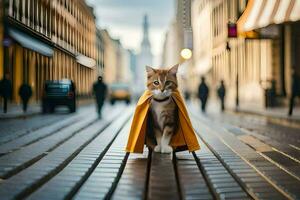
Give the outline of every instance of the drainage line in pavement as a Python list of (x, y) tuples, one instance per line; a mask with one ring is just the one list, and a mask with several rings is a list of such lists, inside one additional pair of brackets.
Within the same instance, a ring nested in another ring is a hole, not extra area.
[[(23, 170), (29, 167), (41, 159), (45, 156), (50, 152), (52, 151), (59, 146), (65, 143), (66, 142), (78, 133), (89, 126), (96, 122), (99, 119), (95, 119), (93, 120), (85, 126), (73, 132), (70, 136), (59, 142), (45, 152), (44, 152), (19, 166), (18, 166), (11, 170), (6, 173), (1, 177), (0, 178), (7, 179), (17, 174)], [(111, 122), (110, 122), (104, 127), (106, 128)]]
[[(60, 131), (65, 128), (69, 127), (70, 126), (74, 123), (78, 121), (79, 121), (79, 119), (75, 119), (68, 124), (62, 126), (54, 130), (49, 133), (38, 138), (32, 140), (28, 142), (17, 147), (15, 147), (6, 152), (0, 153), (0, 157), (11, 153), (18, 150), (22, 148), (30, 145), (36, 142), (38, 142), (38, 141), (50, 136)], [(18, 139), (20, 138), (15, 138)], [(31, 131), (30, 133), (32, 133)]]
[[(29, 134), (30, 133), (34, 131), (36, 131), (45, 127), (50, 126), (62, 120), (62, 119), (59, 118), (45, 124), (43, 124), (39, 126), (26, 129), (25, 131), (20, 133), (16, 135), (14, 136), (16, 137), (9, 138), (6, 140), (0, 142), (0, 145), (7, 143), (24, 136)], [(63, 120), (65, 119), (67, 118), (63, 118)], [(15, 131), (14, 135), (16, 133)]]
[(149, 184), (150, 176), (151, 167), (152, 157), (152, 151), (149, 147), (148, 149), (148, 155), (147, 168), (146, 172), (147, 170), (146, 176), (145, 187), (144, 187), (145, 189), (143, 199), (146, 200), (148, 199)]
[[(275, 184), (272, 180), (263, 173), (254, 165), (249, 161), (243, 157), (236, 151), (230, 146), (221, 138), (219, 139), (233, 152), (237, 155), (246, 163), (253, 169), (265, 180), (278, 191), (288, 199), (294, 199), (292, 196), (283, 189)], [(201, 139), (207, 146), (222, 164), (224, 164), (223, 166), (228, 170), (229, 170), (228, 172), (233, 175), (233, 177), (240, 185), (244, 191), (247, 191), (247, 194), (251, 196), (252, 199), (259, 199), (259, 197), (257, 197), (251, 189), (248, 189), (246, 185), (240, 180), (238, 176), (235, 175), (235, 173), (231, 172), (231, 170), (229, 166), (221, 160), (221, 158), (202, 138), (199, 134), (200, 133), (197, 133), (198, 135)]]
[[(225, 146), (226, 146), (233, 152), (237, 155), (246, 163), (253, 169), (265, 180), (288, 199), (294, 199), (292, 196), (283, 189), (275, 184), (272, 180), (259, 170), (249, 161), (243, 157), (235, 150), (229, 145), (220, 137), (215, 134), (217, 133), (212, 133), (214, 134), (219, 138), (221, 142), (223, 142)], [(202, 138), (198, 132), (196, 133), (199, 137), (208, 148), (216, 157), (223, 165), (232, 176), (247, 194), (253, 199), (260, 199), (254, 193), (254, 192), (247, 188), (247, 187), (240, 179), (230, 168), (222, 159), (216, 151)], [(206, 119), (201, 118), (194, 113), (192, 113), (193, 117), (198, 120), (204, 122), (207, 126), (207, 128), (210, 124), (212, 128), (212, 122), (211, 122)], [(209, 128), (212, 130), (214, 129)]]
[(25, 189), (16, 196), (16, 199), (23, 199), (27, 197), (32, 193), (34, 192), (53, 177), (63, 170), (65, 166), (67, 166), (83, 149), (90, 143), (106, 128), (113, 122), (111, 121), (110, 121), (105, 124), (101, 130), (90, 139), (79, 147), (74, 153), (70, 156), (62, 163), (56, 168), (48, 174), (35, 182), (31, 187)]
[(180, 200), (183, 200), (184, 199), (183, 196), (182, 192), (181, 187), (178, 171), (177, 159), (175, 151), (173, 151), (172, 156), (172, 160), (174, 169), (175, 177), (177, 185), (177, 188), (179, 195)]
[(207, 185), (210, 192), (213, 197), (214, 200), (219, 200), (221, 199), (215, 190), (212, 183), (211, 182), (208, 177), (203, 166), (200, 161), (200, 160), (197, 156), (195, 152), (192, 152), (194, 158), (196, 162), (201, 174), (205, 181), (206, 185)]
[[(119, 129), (118, 129), (116, 134), (114, 137), (105, 148), (103, 151), (92, 165), (83, 177), (69, 193), (66, 197), (65, 199), (72, 199), (77, 193), (82, 186), (90, 176), (96, 168), (103, 158), (120, 132), (123, 128), (123, 127), (127, 122), (129, 118), (128, 116), (121, 125)], [(127, 162), (127, 157), (126, 160)], [(124, 162), (125, 158), (123, 161)]]
[[(228, 165), (224, 162), (219, 154), (204, 140), (200, 134), (196, 131), (199, 137), (207, 147), (219, 161), (227, 171), (240, 186), (245, 193), (252, 199), (258, 199), (254, 193), (247, 188), (247, 187), (233, 171), (232, 173), (232, 171)], [(197, 157), (195, 153), (194, 157), (198, 159), (200, 164), (200, 161), (198, 157)]]
[(121, 165), (118, 172), (116, 177), (113, 183), (112, 182), (112, 186), (109, 191), (106, 195), (104, 199), (107, 200), (111, 199), (112, 196), (115, 190), (122, 175), (126, 165), (129, 155), (128, 151), (125, 155)]

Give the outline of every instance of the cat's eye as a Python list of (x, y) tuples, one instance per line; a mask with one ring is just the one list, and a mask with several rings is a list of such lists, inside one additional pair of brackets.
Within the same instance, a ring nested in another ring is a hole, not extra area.
[(153, 85), (159, 85), (159, 82), (157, 81), (152, 82), (155, 84)]
[(166, 83), (164, 84), (168, 85), (172, 83), (172, 81), (166, 81)]

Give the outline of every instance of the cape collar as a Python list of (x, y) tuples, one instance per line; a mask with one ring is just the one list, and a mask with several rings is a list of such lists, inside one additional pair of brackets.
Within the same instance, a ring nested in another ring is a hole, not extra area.
[(158, 99), (152, 98), (153, 100), (158, 102), (162, 102), (166, 101), (170, 99), (170, 97), (169, 97), (162, 99)]

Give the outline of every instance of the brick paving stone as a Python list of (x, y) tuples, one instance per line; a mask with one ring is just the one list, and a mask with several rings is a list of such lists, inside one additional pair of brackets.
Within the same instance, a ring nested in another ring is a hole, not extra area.
[(146, 148), (145, 147), (143, 154), (130, 154), (126, 163), (124, 170), (116, 188), (113, 194), (112, 199), (143, 199), (146, 191), (147, 172), (148, 156), (148, 152)]
[[(119, 112), (115, 112), (114, 114), (107, 116), (106, 120), (102, 120), (78, 132), (78, 133), (61, 145), (37, 162), (31, 166), (23, 170), (17, 174), (10, 178), (1, 182), (0, 187), (0, 196), (6, 199), (13, 199), (17, 197), (22, 197), (24, 193), (27, 193), (28, 191), (32, 191), (32, 187), (42, 184), (49, 175), (54, 173), (67, 163), (78, 153), (94, 138), (98, 135), (100, 130), (107, 126), (110, 122)], [(10, 190), (11, 185), (17, 185), (14, 190)], [(73, 168), (80, 172), (80, 168)], [(55, 162), (54, 166), (52, 162)]]
[[(0, 157), (0, 178), (4, 178), (8, 176), (19, 168), (45, 155), (44, 152), (49, 151), (57, 145), (63, 142), (69, 138), (73, 135), (96, 119), (96, 114), (95, 114), (75, 124), (60, 131), (55, 134), (41, 140), (37, 142), (31, 144), (23, 148), (6, 155)], [(9, 163), (10, 167), (8, 168), (3, 166), (5, 164)]]
[[(59, 114), (61, 115), (41, 115), (23, 119), (2, 120), (0, 120), (0, 128), (1, 126), (0, 133), (0, 143), (1, 145), (11, 141), (17, 138), (25, 135), (33, 131), (52, 124), (71, 116), (69, 114), (67, 115), (63, 115)], [(70, 114), (73, 115), (75, 114)]]
[(177, 169), (179, 178), (179, 182), (181, 187), (183, 199), (200, 199), (204, 196), (208, 199), (213, 199), (213, 197), (210, 192), (209, 187), (206, 182), (200, 171), (198, 166), (192, 154), (185, 151), (186, 152), (182, 152), (176, 153)]
[(294, 160), (291, 159), (280, 153), (275, 151), (270, 151), (272, 152), (263, 152), (264, 156), (265, 155), (284, 168), (295, 176), (299, 179), (300, 179), (300, 164)]
[[(257, 162), (260, 166), (265, 167), (270, 167), (269, 163), (251, 148), (247, 146), (232, 135), (226, 132), (221, 128), (212, 123), (207, 120), (197, 117), (197, 119), (193, 117), (192, 120), (194, 127), (198, 130), (198, 134), (213, 148), (216, 154), (220, 156), (220, 157), (228, 167), (240, 180), (251, 193), (257, 197), (259, 196), (260, 192), (255, 189), (250, 183), (266, 183), (266, 187), (270, 188), (276, 196), (281, 199), (286, 199), (287, 197), (280, 191), (276, 189), (267, 181), (254, 169), (243, 160), (240, 158), (247, 158), (253, 162)], [(254, 170), (253, 171), (257, 176), (243, 178), (244, 173), (234, 170), (238, 170), (240, 169)], [(240, 159), (239, 163), (241, 164), (241, 168), (236, 166), (236, 161), (232, 162), (231, 159), (223, 159), (224, 154), (231, 155), (237, 159)], [(230, 145), (230, 149), (227, 145)], [(226, 141), (226, 144), (223, 143)], [(231, 150), (234, 149), (235, 151)]]
[[(84, 199), (103, 199), (112, 192), (112, 189), (115, 185), (115, 181), (117, 181), (120, 171), (120, 167), (125, 164), (127, 157), (126, 158), (125, 148), (127, 136), (130, 128), (130, 123), (128, 122), (119, 134), (103, 158), (98, 164), (94, 170), (87, 179), (76, 194), (75, 194), (74, 198), (79, 200)], [(118, 160), (121, 162), (111, 164), (107, 163), (113, 160)]]
[(177, 182), (173, 165), (173, 163), (169, 154), (164, 154), (156, 153), (152, 152), (152, 158), (149, 177), (148, 190), (147, 198), (150, 199), (180, 199), (180, 195), (177, 186)]
[[(216, 196), (216, 198), (227, 199), (230, 197), (228, 196), (232, 197), (232, 193), (235, 193), (235, 197), (244, 198), (246, 198), (251, 199), (248, 195), (243, 189), (236, 181), (223, 165), (203, 142), (203, 141), (198, 138), (199, 144), (200, 142), (201, 149), (200, 151), (196, 151), (195, 154), (199, 160), (200, 164), (201, 164), (203, 169), (203, 173), (205, 173), (210, 184)], [(232, 158), (231, 154), (230, 157)]]
[[(56, 199), (64, 199), (68, 197), (76, 186), (78, 182), (82, 180), (89, 171), (93, 164), (97, 164), (98, 160), (100, 161), (105, 152), (105, 150), (117, 134), (122, 127), (124, 123), (128, 121), (129, 116), (130, 115), (126, 114), (116, 120), (99, 135), (88, 145), (59, 173), (35, 192), (28, 197), (28, 199), (52, 199), (48, 195), (52, 193), (59, 193)], [(99, 155), (92, 160), (91, 159), (85, 160), (85, 156), (89, 156), (90, 154)], [(122, 163), (117, 160), (103, 160), (100, 162), (107, 163), (114, 163), (114, 161), (118, 161), (118, 165)], [(73, 175), (74, 169), (75, 168), (83, 169), (79, 173), (77, 172), (76, 176)], [(59, 192), (59, 188), (55, 186), (60, 183), (60, 187), (66, 188), (63, 191)], [(66, 182), (70, 179), (70, 183)]]
[(9, 142), (5, 143), (0, 146), (0, 155), (6, 154), (11, 152), (24, 146), (34, 142), (40, 139), (50, 135), (72, 124), (77, 122), (81, 116), (86, 113), (80, 113), (80, 115), (76, 115), (62, 120), (58, 122), (52, 124), (33, 131), (21, 137), (19, 137)]

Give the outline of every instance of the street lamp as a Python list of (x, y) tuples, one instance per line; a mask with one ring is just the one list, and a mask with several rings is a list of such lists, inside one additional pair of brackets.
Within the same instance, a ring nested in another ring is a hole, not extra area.
[(183, 49), (182, 49), (180, 54), (183, 59), (187, 60), (191, 58), (192, 56), (192, 52), (189, 48), (185, 48)]

